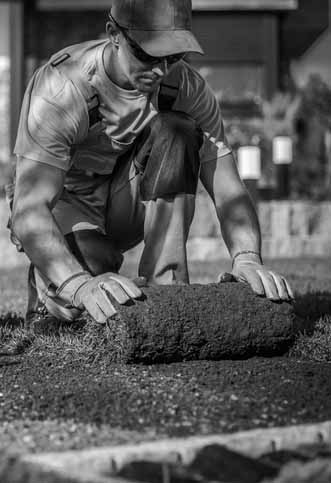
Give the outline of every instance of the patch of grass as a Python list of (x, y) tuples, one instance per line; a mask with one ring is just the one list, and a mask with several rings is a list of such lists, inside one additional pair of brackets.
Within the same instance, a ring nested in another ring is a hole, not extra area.
[[(0, 351), (19, 353), (24, 350), (32, 354), (36, 352), (40, 353), (55, 354), (61, 358), (71, 357), (93, 361), (107, 355), (107, 360), (111, 359), (112, 348), (116, 363), (115, 354), (119, 354), (121, 349), (113, 338), (114, 331), (90, 322), (86, 323), (86, 319), (70, 324), (61, 324), (57, 327), (53, 327), (48, 333), (33, 334), (22, 327), (26, 301), (26, 270), (19, 267), (12, 270), (3, 271), (0, 280), (1, 301), (0, 320)], [(302, 359), (316, 361), (331, 361), (331, 278), (330, 261), (321, 259), (274, 260), (267, 263), (272, 268), (287, 276), (297, 295), (297, 299), (294, 306), (296, 312), (304, 321), (304, 331), (298, 337), (288, 356)], [(218, 273), (224, 270), (229, 270), (228, 260), (217, 263), (192, 263), (190, 269), (192, 282), (202, 282), (207, 283), (215, 280)], [(124, 275), (131, 276), (135, 271), (135, 267), (127, 264)]]
[(33, 334), (29, 332), (22, 328), (13, 329), (8, 327), (0, 328), (0, 356), (5, 356), (18, 355), (26, 351), (33, 343), (35, 338)]
[(289, 352), (289, 356), (305, 360), (305, 361), (326, 362), (331, 362), (331, 315), (329, 315), (319, 319), (315, 324), (314, 330), (311, 335), (304, 333), (299, 335), (294, 345)]
[(0, 291), (1, 295), (0, 304), (0, 315), (1, 319), (7, 318), (8, 319), (12, 317), (14, 320), (17, 315), (22, 317), (26, 309), (27, 291), (27, 266), (19, 266), (12, 269), (4, 269), (0, 270)]
[[(94, 362), (100, 359), (107, 359), (110, 363), (115, 363), (122, 360), (123, 344), (123, 338), (121, 334), (121, 324), (118, 320), (114, 320), (105, 325), (96, 324), (87, 316), (72, 323), (61, 323), (47, 327), (40, 327), (34, 332), (24, 327), (20, 318), (16, 319), (16, 325), (12, 324), (8, 324), (0, 325), (0, 357), (21, 355), (24, 352), (33, 357), (34, 354), (46, 354), (50, 356), (54, 355), (57, 360), (71, 360), (75, 359), (90, 362)], [(116, 330), (113, 329), (116, 324)]]

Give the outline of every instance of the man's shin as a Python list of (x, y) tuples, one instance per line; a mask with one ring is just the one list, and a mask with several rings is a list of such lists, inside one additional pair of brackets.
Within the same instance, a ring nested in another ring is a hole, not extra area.
[(163, 285), (168, 284), (172, 284), (189, 283), (189, 278), (187, 262), (186, 244), (191, 223), (193, 218), (195, 205), (195, 195), (189, 194), (179, 194), (172, 197), (160, 198), (146, 202), (145, 233), (144, 239), (145, 245), (140, 262), (139, 269), (139, 275), (146, 277), (149, 282)]

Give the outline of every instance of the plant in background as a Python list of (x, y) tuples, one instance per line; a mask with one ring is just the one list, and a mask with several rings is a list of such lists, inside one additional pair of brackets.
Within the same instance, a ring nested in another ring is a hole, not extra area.
[(262, 152), (262, 178), (259, 185), (271, 187), (274, 183), (274, 168), (272, 160), (272, 141), (275, 136), (283, 135), (292, 137), (294, 145), (294, 158), (292, 166), (291, 197), (304, 199), (319, 200), (331, 199), (331, 87), (326, 84), (319, 75), (311, 75), (306, 85), (300, 89), (294, 86), (291, 92), (278, 92), (270, 101), (261, 99), (259, 115), (247, 116), (233, 116), (228, 108), (225, 123), (226, 131), (229, 143), (235, 151), (242, 145), (258, 145)]
[(287, 135), (293, 137), (295, 136), (294, 122), (300, 99), (298, 95), (278, 92), (270, 101), (264, 100), (259, 100), (260, 112), (258, 116), (242, 118), (236, 117), (230, 117), (225, 120), (225, 125), (228, 141), (235, 152), (240, 146), (247, 145), (254, 145), (259, 146), (261, 150), (262, 166), (262, 176), (259, 182), (260, 187), (272, 187), (274, 184), (274, 168), (272, 160), (272, 142), (274, 137), (278, 135)]
[(302, 198), (307, 198), (315, 200), (320, 200), (331, 199), (331, 149), (330, 142), (331, 120), (331, 88), (324, 82), (320, 76), (316, 75), (311, 75), (307, 83), (300, 91), (300, 102), (296, 113), (295, 124), (296, 139), (295, 152), (295, 157), (293, 167), (295, 174), (293, 177), (293, 189), (296, 196)]

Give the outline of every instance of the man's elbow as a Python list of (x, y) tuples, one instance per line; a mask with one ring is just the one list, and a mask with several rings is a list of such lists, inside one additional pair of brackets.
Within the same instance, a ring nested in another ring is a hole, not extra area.
[(25, 214), (24, 210), (23, 209), (19, 209), (16, 207), (13, 211), (11, 217), (11, 229), (17, 238), (22, 242), (22, 236), (24, 239), (24, 235), (26, 228), (26, 223), (24, 222)]
[(29, 206), (24, 204), (16, 203), (13, 208), (11, 219), (11, 228), (15, 235), (22, 244), (24, 244), (24, 241), (34, 233), (40, 229), (40, 222), (38, 214), (36, 210)]

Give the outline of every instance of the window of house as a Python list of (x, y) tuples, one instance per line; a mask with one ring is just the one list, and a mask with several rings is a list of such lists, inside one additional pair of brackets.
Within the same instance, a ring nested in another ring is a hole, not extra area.
[(214, 91), (219, 99), (230, 101), (237, 101), (247, 99), (263, 98), (265, 95), (265, 70), (263, 64), (243, 63), (233, 63), (207, 62), (194, 62), (193, 65), (207, 81)]

